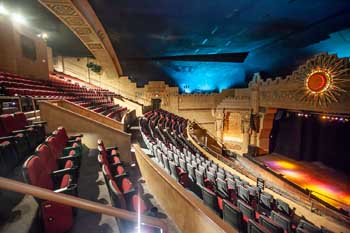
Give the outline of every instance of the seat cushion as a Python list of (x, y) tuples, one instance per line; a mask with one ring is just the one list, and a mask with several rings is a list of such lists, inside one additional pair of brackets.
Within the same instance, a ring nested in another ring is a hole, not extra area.
[(71, 176), (67, 174), (65, 174), (62, 178), (60, 186), (60, 188), (65, 188), (69, 187), (69, 186), (71, 182)]
[(138, 212), (142, 214), (143, 214), (147, 211), (147, 207), (143, 199), (142, 199), (137, 195), (136, 194), (132, 196), (131, 201), (130, 211), (133, 211)]
[(123, 178), (121, 185), (121, 187), (124, 193), (125, 193), (132, 190), (133, 189), (133, 185), (131, 181), (127, 178)]

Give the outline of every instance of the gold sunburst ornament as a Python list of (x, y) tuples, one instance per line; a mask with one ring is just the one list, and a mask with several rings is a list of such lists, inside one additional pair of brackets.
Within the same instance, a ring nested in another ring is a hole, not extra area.
[(300, 101), (305, 102), (316, 105), (327, 105), (334, 102), (338, 102), (340, 97), (342, 93), (346, 91), (345, 82), (349, 81), (349, 63), (347, 59), (340, 59), (335, 55), (321, 54), (307, 61), (307, 63), (299, 68), (299, 69), (292, 74), (295, 76), (297, 81), (302, 87), (299, 92)]

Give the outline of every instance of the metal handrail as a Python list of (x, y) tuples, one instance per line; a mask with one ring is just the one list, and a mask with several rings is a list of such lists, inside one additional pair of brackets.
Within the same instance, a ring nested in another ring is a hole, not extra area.
[(132, 221), (137, 222), (139, 217), (141, 219), (140, 221), (144, 224), (161, 228), (164, 233), (168, 233), (168, 227), (165, 221), (152, 217), (143, 215), (139, 216), (138, 213), (132, 212), (122, 209), (116, 208), (91, 201), (77, 197), (65, 194), (57, 193), (53, 191), (46, 189), (23, 183), (6, 178), (0, 177), (0, 189), (3, 189), (19, 193), (30, 195), (43, 200), (48, 200), (69, 206), (78, 208), (97, 213), (99, 213), (123, 219)]

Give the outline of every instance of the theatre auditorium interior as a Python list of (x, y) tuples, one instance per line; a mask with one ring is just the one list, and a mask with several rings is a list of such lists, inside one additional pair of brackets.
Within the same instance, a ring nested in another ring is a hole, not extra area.
[(287, 233), (350, 233), (350, 0), (143, 0), (0, 0), (0, 233)]

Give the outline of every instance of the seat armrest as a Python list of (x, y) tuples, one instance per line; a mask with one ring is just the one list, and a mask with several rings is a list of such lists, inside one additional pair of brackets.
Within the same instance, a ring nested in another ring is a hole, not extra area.
[(125, 173), (118, 175), (114, 175), (114, 177), (117, 181), (118, 180), (124, 177), (128, 177), (130, 176), (126, 173)]
[(117, 163), (109, 164), (110, 169), (114, 171), (115, 169), (118, 165), (122, 165), (123, 167), (123, 162), (121, 162)]
[(42, 125), (40, 124), (45, 125), (48, 123), (45, 121), (39, 121), (37, 122), (32, 122), (33, 125)]
[(16, 138), (16, 136), (3, 136), (5, 137), (0, 137), (0, 142), (7, 141), (13, 142)]
[(66, 156), (58, 158), (57, 161), (59, 163), (60, 167), (64, 166), (65, 163), (69, 160), (73, 161), (74, 165), (76, 165), (78, 168), (80, 164), (81, 156), (79, 155), (75, 155), (73, 156)]
[(25, 129), (21, 130), (18, 130), (12, 131), (12, 134), (24, 133), (28, 133), (29, 131)]
[(63, 156), (64, 157), (69, 156), (70, 151), (74, 150), (76, 154), (77, 155), (81, 155), (81, 151), (79, 147), (65, 147), (62, 154)]
[(114, 149), (117, 150), (118, 150), (118, 146), (113, 146), (115, 147), (108, 147), (107, 146), (106, 151), (109, 152)]
[(71, 140), (74, 140), (79, 137), (83, 137), (83, 134), (79, 134), (77, 135), (72, 135), (68, 137), (70, 141)]
[(75, 175), (77, 171), (77, 167), (73, 166), (75, 167), (70, 168), (66, 168), (58, 170), (53, 171), (51, 174), (52, 177), (61, 177), (67, 174), (71, 175)]
[(68, 186), (69, 187), (54, 190), (55, 193), (61, 193), (71, 195), (77, 196), (78, 191), (78, 187), (77, 184), (72, 184)]
[(134, 194), (137, 194), (137, 190), (133, 188), (134, 189), (132, 189), (128, 191), (123, 193), (123, 194), (125, 198), (125, 199), (129, 200)]

